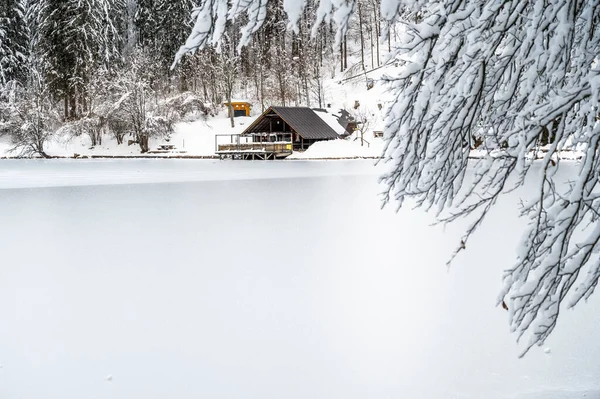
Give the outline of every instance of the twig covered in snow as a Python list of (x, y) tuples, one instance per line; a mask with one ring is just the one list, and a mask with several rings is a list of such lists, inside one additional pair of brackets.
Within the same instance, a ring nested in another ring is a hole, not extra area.
[[(475, 219), (459, 246), (460, 251), (501, 195), (525, 183), (529, 175), (538, 173), (539, 197), (523, 207), (522, 214), (530, 219), (515, 265), (504, 276), (505, 286), (497, 302), (508, 301), (511, 327), (520, 337), (529, 332), (523, 355), (535, 344), (541, 345), (556, 326), (560, 306), (569, 291), (575, 291), (570, 306), (592, 293), (600, 276), (598, 212), (598, 140), (600, 136), (598, 109), (600, 78), (597, 56), (600, 52), (600, 33), (598, 29), (600, 1), (544, 1), (466, 2), (449, 0), (442, 2), (424, 2), (422, 22), (409, 24), (408, 34), (397, 50), (398, 56), (412, 61), (397, 75), (386, 78), (395, 95), (387, 120), (387, 130), (391, 132), (384, 159), (395, 166), (383, 179), (387, 186), (384, 202), (396, 201), (400, 206), (408, 198), (427, 208), (434, 208), (445, 222), (475, 213)], [(560, 168), (559, 151), (575, 144), (583, 147), (584, 155), (580, 173), (569, 188), (557, 186), (554, 177)], [(489, 155), (473, 164), (474, 177), (472, 181), (465, 180), (470, 150), (476, 140)], [(539, 168), (531, 168), (535, 154), (547, 143), (548, 148)], [(574, 238), (579, 231), (584, 238)], [(449, 216), (444, 211), (455, 209)]]

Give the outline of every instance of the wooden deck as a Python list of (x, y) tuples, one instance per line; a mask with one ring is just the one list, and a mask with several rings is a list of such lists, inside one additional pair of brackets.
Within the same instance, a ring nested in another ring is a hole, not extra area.
[(284, 158), (288, 156), (292, 153), (292, 143), (241, 143), (239, 144), (219, 144), (216, 153), (222, 158), (226, 158), (250, 160), (259, 159), (259, 160), (278, 159)]
[(248, 160), (267, 160), (282, 159), (292, 154), (293, 150), (293, 143), (290, 141), (281, 141), (271, 142), (267, 141), (261, 142), (251, 141), (253, 137), (242, 137), (246, 142), (243, 143), (239, 135), (221, 135), (230, 137), (230, 142), (221, 144), (216, 142), (216, 153), (221, 159), (226, 158)]

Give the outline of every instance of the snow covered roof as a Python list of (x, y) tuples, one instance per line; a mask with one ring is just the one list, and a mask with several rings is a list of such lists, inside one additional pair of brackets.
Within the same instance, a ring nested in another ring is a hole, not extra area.
[(326, 123), (339, 135), (342, 135), (346, 133), (345, 128), (338, 121), (338, 117), (335, 115), (324, 110), (314, 109), (315, 113)]
[(334, 139), (339, 137), (338, 133), (314, 111), (310, 108), (306, 107), (289, 107), (273, 106), (269, 108), (246, 129), (242, 134), (270, 132), (270, 125), (271, 117), (276, 115), (280, 118), (304, 139)]

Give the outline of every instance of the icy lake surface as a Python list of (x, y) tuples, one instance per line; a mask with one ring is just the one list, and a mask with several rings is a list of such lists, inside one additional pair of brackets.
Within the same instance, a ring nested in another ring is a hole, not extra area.
[(408, 398), (413, 399), (486, 398), (564, 399), (600, 397), (599, 294), (573, 311), (564, 311), (560, 324), (544, 348), (535, 348), (525, 359), (519, 359), (515, 336), (509, 333), (505, 310), (494, 305), (501, 286), (501, 271), (512, 264), (522, 222), (517, 219), (517, 195), (503, 202), (449, 270), (444, 264), (461, 236), (463, 226), (431, 227), (432, 217), (419, 211), (380, 209), (378, 174), (371, 161), (331, 162), (236, 162), (164, 160), (89, 161), (10, 161), (0, 161), (0, 399), (262, 398), (284, 399), (333, 398)]

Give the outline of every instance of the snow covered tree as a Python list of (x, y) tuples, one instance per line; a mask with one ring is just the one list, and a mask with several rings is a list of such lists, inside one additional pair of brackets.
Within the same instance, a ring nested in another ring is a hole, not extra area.
[(90, 75), (90, 82), (87, 86), (86, 91), (88, 99), (88, 110), (77, 119), (68, 121), (57, 132), (59, 136), (65, 135), (72, 136), (76, 136), (87, 135), (90, 139), (90, 143), (92, 147), (102, 144), (103, 134), (113, 127), (116, 129), (113, 132), (118, 144), (122, 144), (124, 135), (119, 128), (118, 120), (122, 117), (119, 113), (124, 97), (119, 91), (119, 86), (116, 82), (115, 72), (111, 72), (104, 68), (99, 68)]
[(26, 4), (24, 0), (7, 0), (0, 3), (0, 84), (4, 84), (11, 81), (17, 81), (21, 84), (25, 84), (27, 73), (26, 67), (29, 50), (29, 31), (26, 19)]
[[(171, 76), (170, 68), (173, 56), (188, 34), (190, 26), (190, 16), (193, 6), (192, 0), (136, 0), (134, 23), (136, 27), (138, 45), (152, 51), (157, 62), (157, 79)], [(187, 86), (185, 73), (177, 73), (180, 89), (185, 90)], [(185, 60), (178, 67), (176, 72), (188, 72), (189, 60)]]
[(216, 58), (217, 62), (215, 68), (216, 75), (222, 85), (224, 95), (228, 105), (228, 110), (231, 127), (235, 127), (234, 111), (232, 103), (234, 88), (238, 78), (239, 66), (239, 58), (232, 52), (220, 52)]
[(361, 146), (365, 146), (365, 141), (369, 145), (371, 144), (365, 139), (365, 135), (370, 131), (372, 122), (373, 114), (371, 111), (364, 106), (362, 106), (351, 112), (352, 119), (356, 122), (357, 127), (354, 134), (355, 135), (354, 140), (360, 140)]
[[(465, 215), (477, 215), (458, 248), (463, 248), (469, 237), (501, 195), (525, 183), (528, 175), (537, 174), (539, 181), (539, 197), (524, 205), (522, 212), (530, 218), (515, 266), (506, 272), (504, 289), (499, 300), (508, 302), (512, 330), (520, 337), (529, 332), (524, 351), (544, 342), (556, 325), (561, 304), (570, 291), (569, 307), (592, 294), (600, 276), (600, 224), (597, 218), (600, 204), (596, 194), (598, 187), (600, 125), (598, 121), (600, 86), (600, 72), (597, 58), (600, 53), (600, 1), (517, 1), (502, 2), (427, 2), (421, 22), (411, 25), (398, 51), (407, 62), (401, 75), (387, 78), (396, 95), (388, 115), (387, 129), (391, 137), (385, 152), (386, 158), (397, 167), (383, 178), (389, 187), (385, 200), (395, 199), (400, 203), (409, 198), (426, 207), (435, 207), (440, 211), (451, 209), (451, 215), (441, 217), (448, 222)], [(563, 186), (554, 178), (560, 167), (559, 150), (576, 145), (585, 151), (580, 173), (570, 186)], [(472, 137), (480, 137), (488, 155), (474, 166), (475, 180), (464, 185)], [(546, 154), (535, 169), (531, 167), (536, 154), (548, 141), (549, 131), (551, 139)], [(573, 238), (592, 222), (582, 238)]]
[(92, 72), (99, 66), (110, 67), (120, 59), (122, 20), (125, 9), (125, 0), (41, 0), (34, 3), (30, 10), (34, 26), (34, 45), (37, 55), (41, 58), (50, 90), (54, 97), (64, 101), (64, 118), (77, 118), (89, 109), (86, 88)]
[[(398, 74), (385, 79), (395, 94), (387, 115), (385, 160), (395, 167), (382, 178), (388, 188), (384, 198), (385, 202), (395, 201), (401, 206), (408, 200), (428, 209), (435, 208), (441, 220), (449, 222), (468, 215), (476, 218), (457, 248), (459, 252), (501, 195), (531, 181), (529, 177), (535, 174), (539, 195), (524, 204), (522, 212), (530, 220), (514, 266), (507, 271), (499, 303), (507, 302), (512, 330), (520, 337), (528, 335), (523, 354), (536, 344), (541, 345), (555, 328), (561, 306), (573, 306), (593, 294), (600, 277), (600, 152), (600, 0), (382, 0), (378, 19), (384, 22), (384, 33), (394, 23), (403, 23), (407, 32), (397, 45), (395, 56), (403, 66)], [(247, 22), (241, 32), (240, 46), (244, 46), (265, 20), (268, 0), (202, 0), (196, 11), (196, 22), (191, 34), (175, 57), (218, 42), (228, 21), (244, 15)], [(315, 26), (332, 19), (338, 25), (337, 42), (341, 44), (356, 4), (356, 0), (320, 0)], [(584, 153), (579, 172), (568, 185), (561, 185), (556, 176), (562, 165), (557, 155), (561, 150), (578, 146)], [(287, 1), (284, 6), (292, 29), (296, 31), (306, 1)], [(488, 152), (484, 159), (470, 164), (468, 156), (475, 137)], [(542, 160), (532, 167), (543, 145), (545, 152)], [(467, 170), (474, 175), (466, 180)]]
[(115, 134), (117, 138), (126, 130), (134, 136), (134, 142), (138, 144), (142, 153), (150, 151), (149, 142), (150, 137), (166, 136), (172, 132), (174, 123), (178, 118), (177, 113), (169, 106), (157, 101), (154, 91), (150, 82), (152, 75), (150, 66), (154, 61), (151, 55), (141, 50), (138, 50), (131, 55), (131, 59), (127, 61), (127, 69), (118, 74), (115, 84), (114, 92), (120, 96), (106, 116), (109, 128), (115, 129)]
[(0, 136), (5, 135), (9, 137), (13, 145), (12, 151), (19, 156), (31, 156), (38, 155), (46, 158), (50, 157), (45, 151), (45, 144), (58, 127), (60, 118), (51, 101), (45, 81), (35, 69), (29, 68), (29, 83), (26, 87), (16, 84), (4, 86), (0, 91)]

